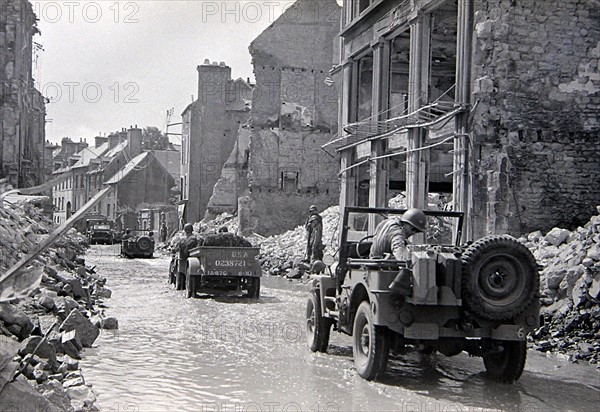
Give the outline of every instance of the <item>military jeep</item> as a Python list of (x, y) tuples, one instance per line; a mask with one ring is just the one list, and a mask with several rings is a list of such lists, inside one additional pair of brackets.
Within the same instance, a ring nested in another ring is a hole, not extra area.
[(153, 236), (150, 234), (147, 235), (142, 232), (142, 234), (135, 234), (129, 237), (123, 238), (121, 242), (121, 256), (129, 258), (153, 258), (155, 243)]
[[(401, 353), (411, 349), (428, 353), (439, 352), (447, 356), (453, 356), (465, 351), (471, 355), (482, 357), (488, 376), (506, 382), (513, 382), (521, 377), (527, 354), (526, 335), (539, 325), (539, 281), (538, 266), (531, 252), (514, 238), (506, 235), (489, 236), (467, 245), (461, 245), (460, 240), (464, 215), (458, 212), (427, 211), (428, 229), (421, 244), (409, 244), (409, 260), (399, 261), (392, 258), (369, 258), (372, 237), (367, 228), (369, 220), (376, 223), (382, 219), (404, 213), (398, 209), (348, 207), (343, 212), (337, 262), (328, 262), (329, 274), (314, 276), (306, 311), (306, 334), (308, 347), (314, 352), (326, 352), (332, 327), (337, 331), (352, 336), (354, 364), (359, 375), (368, 380), (378, 379), (385, 372), (390, 351)], [(408, 288), (398, 289), (392, 284), (399, 278), (409, 279)]]

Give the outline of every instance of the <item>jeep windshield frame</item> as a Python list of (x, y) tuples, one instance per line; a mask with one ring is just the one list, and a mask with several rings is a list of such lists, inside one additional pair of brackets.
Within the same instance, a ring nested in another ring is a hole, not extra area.
[[(341, 262), (347, 261), (349, 257), (349, 242), (358, 240), (356, 239), (348, 240), (348, 235), (352, 228), (349, 226), (350, 214), (359, 214), (366, 215), (365, 224), (368, 224), (368, 215), (378, 215), (386, 219), (395, 215), (401, 215), (408, 210), (406, 209), (376, 208), (368, 207), (348, 206), (344, 208), (340, 239), (339, 260)], [(464, 212), (444, 211), (435, 211), (423, 210), (427, 217), (456, 219), (456, 236), (454, 242), (454, 246), (460, 246), (460, 242), (462, 235), (464, 216)], [(369, 231), (365, 230), (363, 231), (354, 231), (354, 233), (366, 233)]]

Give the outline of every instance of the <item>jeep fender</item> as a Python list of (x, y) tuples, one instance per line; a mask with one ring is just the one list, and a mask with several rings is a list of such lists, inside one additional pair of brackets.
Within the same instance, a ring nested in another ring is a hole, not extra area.
[(325, 296), (335, 296), (336, 279), (328, 275), (311, 275), (312, 281), (312, 288), (320, 290), (319, 296), (320, 298), (321, 308), (327, 308), (325, 300)]
[(196, 276), (197, 275), (202, 275), (202, 271), (200, 262), (198, 258), (191, 257), (187, 259), (187, 271), (186, 275), (188, 274)]
[(350, 334), (353, 334), (352, 328), (353, 328), (355, 314), (362, 301), (371, 302), (371, 298), (367, 289), (364, 284), (358, 282), (352, 290), (350, 298), (350, 302), (348, 312), (347, 324), (349, 328)]

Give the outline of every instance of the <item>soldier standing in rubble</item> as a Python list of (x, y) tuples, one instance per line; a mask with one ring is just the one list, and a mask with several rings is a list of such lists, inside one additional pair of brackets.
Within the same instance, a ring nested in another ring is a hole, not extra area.
[(321, 216), (318, 212), (316, 205), (311, 205), (309, 209), (309, 216), (305, 224), (305, 228), (307, 236), (307, 240), (306, 257), (305, 261), (309, 263), (313, 260), (322, 260), (323, 256), (323, 250), (324, 248), (321, 241), (322, 239), (323, 225)]

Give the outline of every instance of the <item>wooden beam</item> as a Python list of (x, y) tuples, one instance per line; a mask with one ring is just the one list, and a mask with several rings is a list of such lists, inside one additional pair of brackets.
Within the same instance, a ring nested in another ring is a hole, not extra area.
[(81, 218), (92, 208), (104, 198), (110, 191), (113, 187), (109, 186), (99, 192), (65, 222), (55, 230), (32, 251), (13, 266), (6, 273), (0, 277), (0, 284), (11, 277), (16, 275), (28, 265), (34, 261), (40, 253), (41, 253), (50, 246), (57, 240), (77, 221)]

